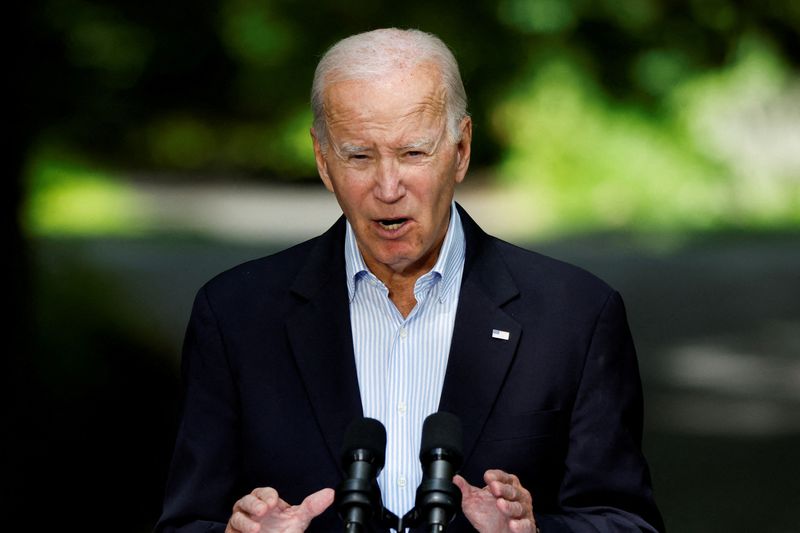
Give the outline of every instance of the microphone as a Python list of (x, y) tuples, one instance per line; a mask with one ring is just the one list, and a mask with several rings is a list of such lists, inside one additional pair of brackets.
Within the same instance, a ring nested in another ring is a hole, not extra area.
[(370, 530), (369, 524), (373, 517), (379, 516), (382, 509), (381, 495), (376, 479), (384, 465), (387, 436), (384, 426), (377, 420), (369, 418), (361, 418), (353, 421), (347, 428), (342, 448), (342, 464), (347, 476), (336, 489), (336, 508), (345, 526), (345, 531), (351, 533), (359, 533)]
[(437, 412), (428, 416), (423, 423), (420, 458), (423, 468), (423, 479), (417, 490), (415, 509), (420, 524), (428, 527), (428, 532), (443, 532), (461, 506), (461, 491), (451, 480), (461, 466), (463, 460), (462, 443), (462, 427), (459, 418), (447, 412)]

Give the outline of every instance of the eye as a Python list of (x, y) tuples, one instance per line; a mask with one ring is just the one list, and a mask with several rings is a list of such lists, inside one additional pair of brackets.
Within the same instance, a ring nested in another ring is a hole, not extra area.
[(415, 150), (410, 151), (406, 152), (406, 155), (413, 158), (418, 157), (424, 156), (425, 154), (424, 152)]
[(369, 157), (365, 154), (352, 154), (350, 157), (351, 160), (367, 160), (368, 158)]

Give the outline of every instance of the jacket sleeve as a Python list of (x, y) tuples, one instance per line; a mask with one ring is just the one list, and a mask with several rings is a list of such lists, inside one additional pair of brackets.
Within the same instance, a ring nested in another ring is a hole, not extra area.
[(239, 410), (234, 378), (226, 353), (224, 340), (204, 287), (197, 293), (184, 340), (181, 369), (183, 385), (182, 412), (166, 489), (162, 515), (155, 528), (155, 532), (223, 532), (235, 501), (244, 494), (238, 494), (238, 483), (240, 468), (237, 452), (239, 445)]
[(618, 293), (611, 292), (597, 320), (585, 360), (584, 366), (571, 416), (564, 477), (559, 492), (559, 506), (563, 513), (548, 515), (535, 514), (536, 504), (534, 493), (534, 511), (538, 526), (543, 533), (560, 532), (607, 532), (664, 531), (663, 522), (654, 501), (649, 471), (641, 449), (643, 407), (642, 391), (636, 355), (622, 300)]

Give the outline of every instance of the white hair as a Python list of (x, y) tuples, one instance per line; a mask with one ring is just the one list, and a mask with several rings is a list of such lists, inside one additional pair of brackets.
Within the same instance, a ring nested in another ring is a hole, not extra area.
[(448, 136), (451, 142), (456, 143), (461, 139), (460, 123), (467, 114), (467, 98), (455, 57), (443, 41), (434, 35), (413, 29), (403, 30), (395, 28), (387, 28), (354, 35), (337, 42), (324, 55), (317, 66), (312, 85), (311, 102), (315, 135), (324, 151), (327, 147), (327, 131), (324, 106), (324, 94), (329, 83), (350, 80), (371, 80), (380, 78), (395, 70), (406, 69), (425, 63), (432, 63), (439, 69), (445, 94), (445, 108)]

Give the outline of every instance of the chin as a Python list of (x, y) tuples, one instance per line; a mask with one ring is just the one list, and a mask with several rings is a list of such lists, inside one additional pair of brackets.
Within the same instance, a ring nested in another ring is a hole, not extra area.
[(381, 263), (388, 266), (397, 271), (404, 269), (416, 261), (412, 254), (394, 252), (396, 253), (384, 253), (375, 257)]
[(414, 261), (408, 258), (408, 256), (404, 254), (385, 254), (385, 255), (378, 257), (379, 262), (388, 266), (395, 268), (402, 268), (412, 263)]

